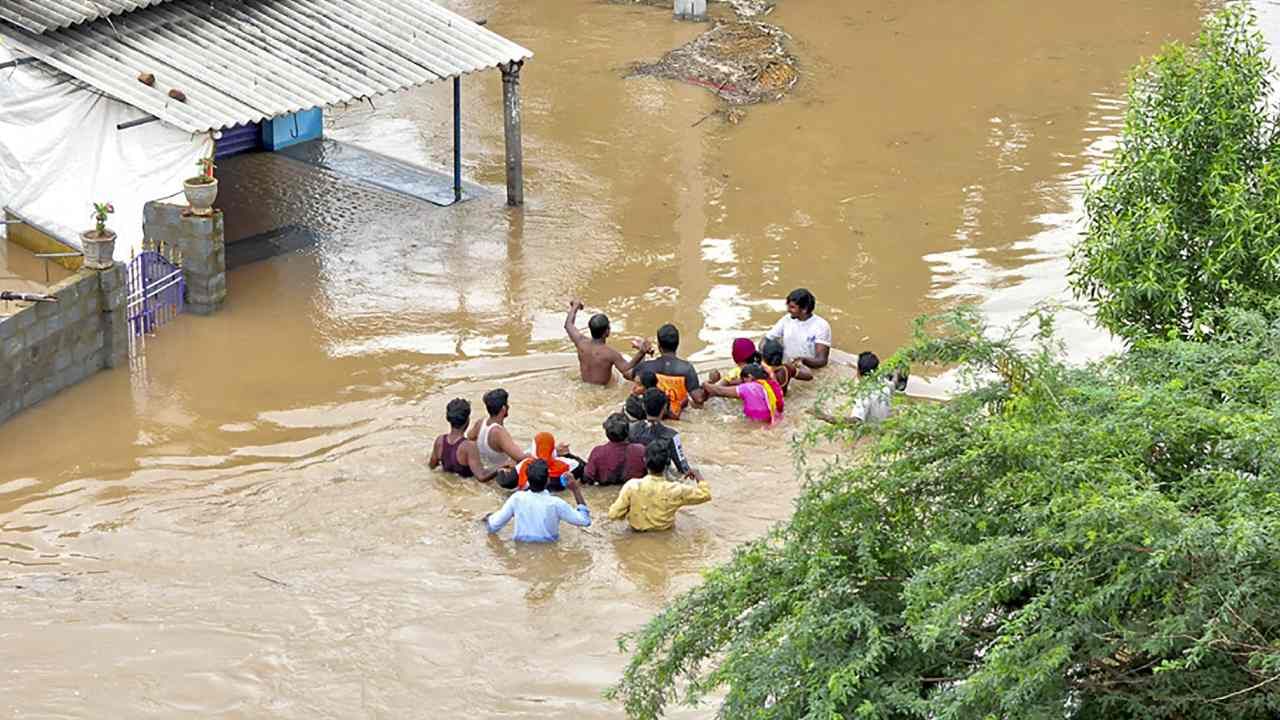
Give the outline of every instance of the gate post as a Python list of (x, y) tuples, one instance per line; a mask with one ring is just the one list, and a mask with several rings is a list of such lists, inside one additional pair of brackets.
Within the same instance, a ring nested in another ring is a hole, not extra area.
[(222, 211), (215, 209), (209, 217), (185, 214), (185, 207), (149, 201), (144, 208), (144, 238), (154, 243), (158, 242), (178, 249), (181, 255), (181, 264), (186, 291), (185, 311), (203, 315), (214, 313), (221, 307), (226, 297), (226, 264)]

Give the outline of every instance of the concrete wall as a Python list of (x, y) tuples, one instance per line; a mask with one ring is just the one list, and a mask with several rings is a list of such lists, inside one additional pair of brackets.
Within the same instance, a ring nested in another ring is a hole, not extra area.
[(0, 422), (103, 369), (125, 365), (128, 360), (128, 345), (125, 291), (125, 265), (117, 262), (112, 268), (100, 271), (82, 270), (50, 288), (49, 293), (59, 298), (59, 302), (34, 304), (0, 320)]
[(186, 288), (186, 311), (197, 314), (209, 314), (220, 308), (226, 297), (226, 260), (222, 211), (215, 209), (212, 215), (203, 217), (187, 214), (184, 207), (165, 203), (149, 202), (144, 207), (144, 245), (148, 247), (164, 247), (178, 250)]

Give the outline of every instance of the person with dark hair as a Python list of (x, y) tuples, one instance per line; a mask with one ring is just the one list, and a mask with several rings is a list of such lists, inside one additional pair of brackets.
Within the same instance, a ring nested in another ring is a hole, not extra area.
[(667, 480), (666, 469), (670, 463), (671, 445), (664, 440), (657, 440), (646, 447), (645, 459), (648, 476), (627, 481), (615, 501), (608, 510), (608, 517), (614, 521), (626, 519), (634, 531), (659, 531), (672, 529), (677, 511), (682, 507), (704, 503), (712, 499), (709, 485), (699, 472), (691, 469), (684, 477), (694, 480), (695, 484)]
[(814, 376), (811, 370), (798, 361), (785, 362), (783, 344), (777, 340), (769, 339), (764, 342), (761, 352), (762, 366), (769, 375), (780, 387), (784, 395), (788, 393), (790, 380), (795, 379), (803, 381), (812, 381)]
[(797, 360), (808, 368), (815, 369), (827, 366), (832, 342), (832, 332), (829, 323), (824, 319), (814, 314), (816, 307), (816, 298), (808, 289), (800, 288), (791, 292), (787, 297), (787, 315), (780, 319), (766, 335), (765, 340), (771, 339), (780, 340), (784, 348), (784, 361), (789, 363)]
[(467, 439), (474, 441), (478, 448), (480, 460), (486, 471), (494, 470), (517, 463), (527, 457), (514, 440), (504, 425), (505, 421), (509, 414), (509, 395), (504, 389), (498, 388), (485, 393), (483, 400), (489, 416), (485, 419), (477, 420), (467, 434)]
[[(658, 381), (656, 373), (650, 370), (646, 370), (637, 374), (637, 384), (633, 389), (632, 396), (637, 397), (638, 407), (640, 411), (635, 419), (643, 420), (645, 416), (643, 409), (643, 398), (645, 393), (649, 388), (658, 388)], [(663, 413), (663, 419), (679, 419), (678, 416), (673, 416), (668, 402), (668, 406)]]
[(496, 473), (497, 469), (486, 469), (480, 459), (478, 447), (474, 441), (466, 439), (465, 435), (471, 412), (471, 404), (464, 399), (458, 398), (448, 402), (446, 409), (446, 418), (450, 426), (450, 432), (436, 437), (428, 466), (433, 469), (439, 467), (445, 471), (466, 478), (473, 477), (482, 482), (490, 481)]
[(674, 325), (666, 324), (658, 329), (657, 334), (659, 357), (639, 363), (630, 374), (623, 374), (627, 379), (635, 379), (647, 372), (653, 372), (658, 386), (669, 397), (669, 413), (671, 419), (678, 419), (685, 408), (691, 401), (694, 406), (700, 406), (705, 396), (700, 384), (697, 372), (692, 364), (676, 355), (680, 341), (679, 331)]
[(577, 504), (576, 509), (560, 498), (550, 495), (547, 491), (549, 472), (546, 462), (540, 459), (532, 462), (527, 470), (528, 490), (513, 493), (496, 513), (485, 515), (482, 519), (490, 533), (496, 533), (511, 520), (515, 519), (513, 538), (516, 542), (556, 542), (559, 538), (559, 525), (561, 521), (581, 527), (589, 527), (591, 523), (590, 511), (582, 495), (580, 486), (576, 478), (570, 482), (568, 488), (572, 493)]
[(576, 348), (579, 361), (581, 376), (584, 382), (597, 385), (611, 385), (614, 380), (613, 369), (617, 369), (625, 377), (652, 349), (647, 340), (632, 342), (637, 353), (628, 363), (618, 351), (605, 344), (611, 333), (610, 320), (603, 314), (596, 314), (587, 322), (591, 336), (589, 340), (576, 326), (576, 315), (584, 306), (581, 300), (572, 300), (563, 327)]
[(642, 421), (646, 419), (646, 414), (642, 395), (632, 394), (627, 399), (624, 405), (625, 414), (632, 420), (638, 421)]
[(633, 422), (629, 428), (628, 437), (629, 443), (637, 443), (647, 447), (657, 440), (665, 440), (670, 446), (671, 460), (679, 474), (689, 473), (690, 467), (684, 453), (679, 433), (661, 422), (664, 413), (667, 409), (669, 400), (667, 395), (657, 388), (649, 388), (642, 397), (645, 411), (645, 419)]
[(628, 441), (630, 424), (626, 416), (620, 413), (614, 413), (604, 420), (603, 426), (608, 442), (596, 447), (590, 452), (584, 475), (584, 483), (591, 485), (619, 485), (631, 479), (641, 477), (645, 474), (645, 446)]
[[(906, 383), (906, 370), (897, 370), (879, 379), (884, 381), (871, 388), (869, 392), (859, 394), (847, 419), (840, 420), (816, 408), (810, 410), (811, 414), (826, 422), (836, 424), (859, 422), (866, 423), (878, 423), (888, 418), (892, 413), (892, 396), (894, 389), (904, 390)], [(858, 354), (856, 378), (860, 381), (875, 375), (879, 369), (880, 361), (874, 352), (864, 351)]]
[(781, 420), (784, 409), (783, 390), (760, 364), (749, 364), (741, 370), (741, 383), (732, 386), (718, 385), (707, 385), (707, 392), (712, 396), (741, 399), (744, 414), (747, 418), (771, 425)]
[[(870, 394), (862, 395), (855, 403), (850, 417), (860, 422), (881, 422), (890, 416), (892, 409), (892, 394), (895, 381), (894, 374), (883, 378), (880, 386), (875, 388)], [(870, 351), (859, 352), (857, 363), (857, 378), (861, 380), (872, 376), (878, 371), (880, 362), (876, 354)]]

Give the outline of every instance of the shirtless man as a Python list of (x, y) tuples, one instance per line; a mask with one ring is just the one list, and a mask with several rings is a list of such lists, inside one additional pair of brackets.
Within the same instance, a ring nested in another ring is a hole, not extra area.
[(485, 393), (483, 401), (488, 413), (488, 418), (477, 420), (467, 433), (467, 439), (475, 442), (484, 471), (488, 474), (505, 465), (514, 465), (528, 456), (516, 443), (503, 423), (509, 414), (509, 394), (503, 389), (499, 388)]
[(613, 368), (626, 376), (652, 350), (648, 340), (632, 342), (637, 354), (628, 363), (618, 351), (605, 344), (611, 332), (609, 319), (603, 314), (596, 314), (587, 322), (592, 338), (588, 338), (576, 328), (576, 315), (585, 305), (579, 300), (572, 300), (563, 327), (577, 350), (582, 380), (589, 384), (607, 386), (614, 382)]

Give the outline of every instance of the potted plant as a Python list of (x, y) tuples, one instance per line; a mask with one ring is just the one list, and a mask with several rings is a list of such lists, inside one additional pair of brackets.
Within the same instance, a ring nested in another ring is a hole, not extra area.
[(212, 155), (198, 159), (197, 164), (201, 170), (200, 174), (184, 181), (183, 190), (187, 201), (191, 209), (192, 214), (205, 216), (212, 213), (212, 208), (218, 192), (218, 182), (213, 173), (215, 166)]
[(105, 228), (108, 215), (114, 213), (113, 204), (109, 203), (94, 203), (94, 211), (92, 215), (95, 221), (95, 229), (81, 233), (82, 248), (84, 257), (84, 267), (91, 269), (104, 269), (112, 267), (116, 236), (115, 232)]

